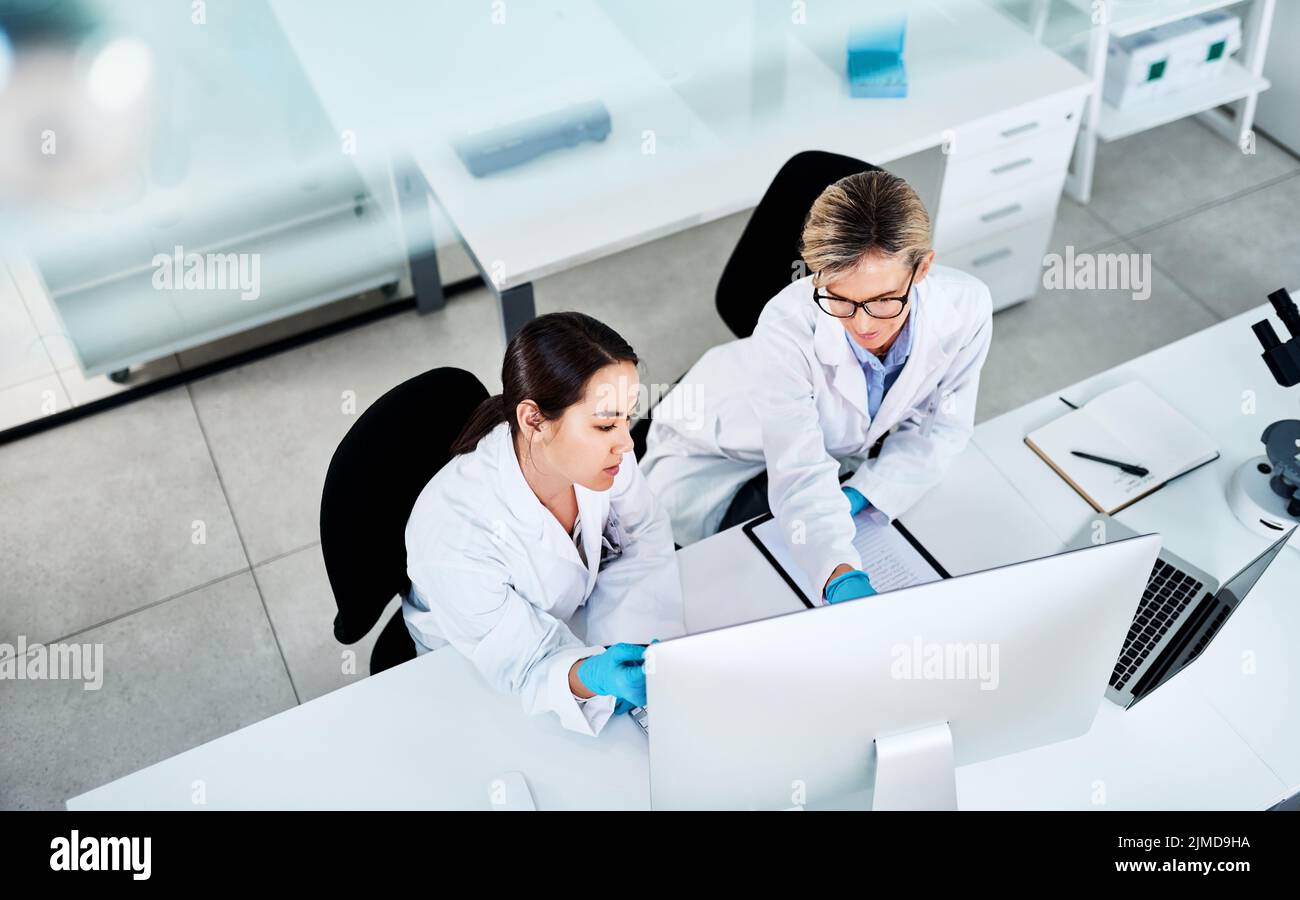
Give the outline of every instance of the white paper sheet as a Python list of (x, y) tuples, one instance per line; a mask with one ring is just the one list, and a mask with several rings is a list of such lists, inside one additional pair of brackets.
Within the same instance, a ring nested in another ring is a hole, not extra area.
[[(874, 588), (880, 593), (939, 580), (942, 576), (907, 539), (896, 527), (878, 522), (867, 510), (856, 517), (857, 531), (853, 542), (862, 559), (862, 568), (868, 575)], [(815, 605), (823, 605), (820, 584), (814, 586), (808, 576), (796, 563), (777, 521), (774, 517), (753, 528), (754, 534), (777, 562), (800, 587), (805, 597)]]

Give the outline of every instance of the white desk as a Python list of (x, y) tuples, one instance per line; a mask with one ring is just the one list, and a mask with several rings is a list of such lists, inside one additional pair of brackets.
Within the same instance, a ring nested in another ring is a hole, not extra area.
[[(336, 128), (359, 136), (363, 147), (382, 145), (410, 154), (483, 276), (500, 293), (506, 330), (531, 315), (533, 280), (754, 206), (782, 164), (797, 152), (819, 148), (883, 165), (932, 149), (935, 171), (932, 204), (938, 244), (955, 266), (975, 266), (999, 305), (1033, 295), (1089, 84), (1086, 77), (981, 0), (874, 2), (869, 13), (855, 0), (811, 4), (806, 22), (794, 23), (790, 4), (732, 0), (647, 5), (611, 0), (551, 0), (507, 5), (495, 25), (490, 5), (398, 0), (368, 6), (363, 17), (342, 0), (272, 0), (272, 7)], [(586, 143), (483, 178), (474, 178), (451, 149), (453, 138), (595, 97), (609, 109), (613, 131), (601, 144)], [(902, 101), (850, 98), (844, 73), (847, 34), (852, 24), (887, 7), (908, 10), (907, 59), (910, 95)], [(340, 67), (341, 51), (365, 64)]]
[[(596, 740), (563, 730), (552, 717), (525, 717), (514, 698), (492, 693), (466, 660), (446, 647), (68, 800), (69, 809), (192, 808), (193, 781), (203, 780), (209, 808), (488, 808), (488, 786), (505, 772), (524, 772), (539, 809), (648, 808), (648, 742), (629, 718), (617, 717)], [(1128, 713), (1102, 701), (1093, 729), (1081, 738), (957, 770), (959, 801), (964, 808), (1264, 808), (1286, 795), (1285, 785), (1201, 694), (1198, 683), (1180, 676)], [(909, 528), (954, 575), (1058, 551), (1062, 544), (974, 444), (955, 464), (948, 478), (903, 519)], [(680, 552), (688, 630), (697, 631), (803, 609), (800, 603), (737, 527)], [(998, 529), (968, 527), (976, 510), (998, 509)]]
[[(1286, 334), (1267, 303), (1058, 392), (1076, 405), (1124, 381), (1140, 379), (1218, 441), (1221, 458), (1170, 483), (1116, 516), (1135, 529), (1162, 533), (1166, 546), (1222, 580), (1232, 575), (1270, 542), (1241, 526), (1228, 509), (1224, 492), (1238, 464), (1264, 452), (1259, 438), (1266, 426), (1277, 419), (1300, 417), (1300, 390), (1279, 388), (1266, 369), (1250, 325), (1263, 318), (1270, 318), (1280, 334)], [(1198, 661), (1136, 708), (1155, 702), (1181, 681), (1216, 709), (1294, 792), (1300, 785), (1300, 633), (1300, 553), (1289, 547), (1282, 552)], [(976, 429), (975, 442), (1063, 541), (1092, 520), (1094, 511), (1023, 443), (1024, 434), (1067, 411), (1054, 394), (984, 423)], [(1253, 392), (1254, 414), (1244, 413), (1247, 392)]]

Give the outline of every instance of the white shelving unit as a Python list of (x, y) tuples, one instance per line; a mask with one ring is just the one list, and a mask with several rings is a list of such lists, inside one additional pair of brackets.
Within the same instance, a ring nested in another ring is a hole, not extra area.
[[(1275, 52), (1270, 54), (1265, 64), (1264, 74), (1271, 82), (1270, 90), (1259, 99), (1256, 122), (1258, 126), (1274, 142), (1294, 154), (1300, 154), (1300, 95), (1300, 58), (1295, 53)], [(1300, 38), (1300, 3), (1289, 0), (1277, 6), (1272, 26), (1274, 46), (1280, 48), (1294, 45)]]
[[(1082, 68), (1095, 85), (1084, 112), (1065, 190), (1081, 204), (1090, 201), (1098, 143), (1118, 140), (1193, 115), (1240, 149), (1250, 146), (1258, 95), (1270, 86), (1263, 70), (1276, 0), (989, 0), (993, 4), (1027, 27), (1038, 40)], [(1109, 42), (1178, 20), (1227, 7), (1238, 7), (1243, 20), (1242, 49), (1228, 61), (1224, 75), (1122, 110), (1105, 102), (1102, 95)]]
[[(1207, 109), (1214, 110), (1221, 106), (1255, 96), (1270, 85), (1267, 79), (1253, 74), (1245, 67), (1230, 59), (1222, 76), (1212, 82), (1196, 85), (1161, 97), (1158, 102), (1129, 109), (1120, 110), (1103, 103), (1101, 116), (1096, 129), (1098, 139), (1108, 142), (1116, 140), (1192, 115), (1203, 114)], [(1244, 132), (1235, 137), (1239, 146)]]

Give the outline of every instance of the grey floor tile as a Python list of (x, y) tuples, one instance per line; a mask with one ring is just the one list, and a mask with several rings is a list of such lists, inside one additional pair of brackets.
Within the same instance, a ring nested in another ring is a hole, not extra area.
[(68, 410), (71, 405), (64, 385), (57, 373), (53, 372), (46, 375), (8, 387), (0, 387), (0, 431), (26, 424), (50, 415)]
[[(282, 659), (250, 574), (245, 572), (75, 636), (74, 642), (102, 645), (102, 687), (85, 691), (82, 682), (69, 680), (0, 680), (0, 706), (4, 711), (4, 727), (0, 729), (0, 809), (62, 808), (66, 799), (296, 705)], [(189, 795), (194, 790), (190, 780), (175, 789)], [(203, 771), (194, 771), (192, 780), (203, 780)]]
[(674, 383), (708, 348), (735, 338), (715, 311), (715, 296), (718, 280), (749, 217), (746, 211), (568, 271), (539, 282), (536, 288), (538, 313), (572, 309), (588, 313), (614, 328), (636, 349), (642, 361), (641, 376), (646, 385)]
[[(1035, 298), (1000, 312), (994, 318), (992, 345), (981, 376), (977, 420), (984, 421), (1062, 387), (1123, 362), (1215, 323), (1218, 319), (1158, 269), (1153, 267), (1151, 297), (1135, 301), (1130, 290), (1040, 290)], [(1133, 252), (1133, 246), (1123, 243), (1106, 248), (1106, 252)]]
[(1063, 195), (1058, 208), (1056, 220), (1050, 242), (1049, 249), (1059, 253), (1064, 246), (1073, 246), (1076, 251), (1088, 251), (1108, 245), (1118, 240), (1121, 236), (1086, 207), (1078, 203), (1067, 195)]
[(406, 379), (436, 366), (457, 366), (475, 373), (492, 392), (500, 389), (499, 377), (503, 348), (496, 307), (486, 288), (451, 299), (445, 309), (425, 316), (407, 312), (192, 383), (190, 389), (251, 561), (255, 564), (317, 541), (320, 494), (328, 464), (337, 444), (360, 413), (386, 391)]
[(368, 676), (370, 655), (380, 631), (401, 604), (393, 599), (368, 637), (352, 645), (341, 645), (333, 636), (333, 621), (337, 608), (326, 573), (320, 547), (316, 544), (257, 567), (256, 576), (300, 699), (304, 702)]
[(1188, 213), (1206, 203), (1219, 200), (1299, 169), (1300, 161), (1260, 135), (1253, 155), (1247, 155), (1191, 117), (1099, 147), (1093, 196), (1089, 206), (1094, 214), (1123, 236)]
[(1281, 287), (1300, 290), (1300, 175), (1295, 176), (1136, 237), (1132, 242), (1145, 252), (1150, 252), (1156, 264), (1172, 274), (1186, 289), (1225, 319), (1266, 301), (1267, 294)]
[(0, 602), (0, 639), (10, 643), (21, 633), (32, 641), (50, 641), (247, 567), (231, 516), (187, 393), (179, 388), (0, 447)]

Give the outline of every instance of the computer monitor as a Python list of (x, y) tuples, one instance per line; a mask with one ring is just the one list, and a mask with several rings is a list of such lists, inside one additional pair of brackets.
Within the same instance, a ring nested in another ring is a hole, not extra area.
[(1145, 535), (873, 596), (655, 643), (646, 651), (652, 805), (658, 809), (781, 809), (822, 805), (859, 792), (877, 808), (955, 808), (955, 767), (1078, 736), (1090, 728), (1160, 547), (1159, 535)]

